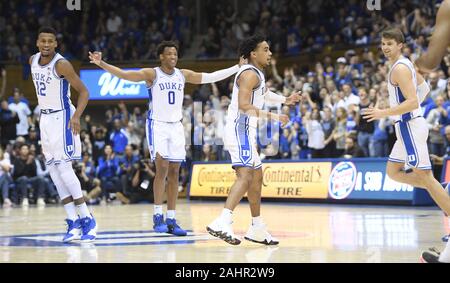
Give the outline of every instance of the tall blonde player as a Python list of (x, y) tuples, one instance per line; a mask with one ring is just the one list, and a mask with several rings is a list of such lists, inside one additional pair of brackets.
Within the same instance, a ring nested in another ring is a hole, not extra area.
[[(158, 68), (146, 68), (136, 71), (125, 71), (103, 61), (100, 52), (89, 53), (90, 61), (119, 78), (136, 82), (145, 81), (148, 87), (150, 101), (149, 106), (149, 113), (147, 121), (147, 136), (151, 157), (156, 164), (156, 174), (153, 187), (154, 191), (154, 228), (157, 233), (169, 233), (179, 236), (187, 235), (186, 231), (179, 226), (175, 219), (175, 211), (178, 192), (179, 171), (181, 163), (185, 160), (185, 140), (182, 122), (182, 104), (184, 97), (184, 91), (185, 83), (202, 84), (217, 82), (235, 74), (239, 69), (238, 65), (211, 73), (200, 73), (185, 69), (180, 70), (176, 67), (178, 60), (178, 47), (174, 42), (164, 41), (158, 46), (157, 51), (161, 64)], [(167, 211), (166, 220), (164, 220), (162, 205), (167, 179)]]
[[(396, 122), (395, 127), (397, 139), (395, 143), (388, 161), (386, 171), (389, 177), (394, 180), (399, 182), (409, 184), (415, 187), (425, 188), (443, 211), (448, 215), (450, 214), (450, 198), (441, 185), (434, 177), (432, 173), (427, 144), (428, 130), (426, 123), (419, 106), (419, 95), (417, 87), (416, 71), (412, 62), (400, 54), (405, 41), (404, 36), (400, 30), (396, 29), (388, 29), (382, 33), (382, 50), (384, 54), (389, 61), (391, 68), (388, 77), (388, 87), (390, 104), (390, 108), (382, 110), (374, 108), (365, 109), (362, 116), (370, 121), (390, 116), (394, 118)], [(439, 259), (442, 262), (450, 262), (450, 249), (448, 244), (446, 249), (441, 255)], [(404, 169), (405, 164), (414, 171), (411, 173), (406, 173)]]
[[(59, 54), (55, 52), (57, 46), (56, 31), (49, 27), (42, 27), (38, 33), (37, 46), (40, 52), (30, 57), (30, 61), (32, 77), (41, 111), (40, 125), (42, 149), (51, 178), (57, 188), (58, 193), (68, 216), (66, 220), (68, 229), (62, 241), (67, 242), (80, 239), (86, 242), (92, 241), (96, 239), (97, 223), (87, 208), (81, 189), (81, 185), (72, 168), (72, 160), (81, 159), (80, 118), (88, 103), (89, 93), (69, 62)], [(77, 108), (72, 105), (70, 98), (70, 85), (79, 93)]]

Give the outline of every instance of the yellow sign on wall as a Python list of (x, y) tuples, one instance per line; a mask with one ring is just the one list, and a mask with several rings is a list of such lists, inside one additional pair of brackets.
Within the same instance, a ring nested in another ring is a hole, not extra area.
[[(328, 195), (328, 184), (332, 166), (331, 162), (300, 162), (296, 163), (265, 163), (262, 168), (263, 172), (263, 177), (262, 198), (298, 198), (321, 199), (326, 199)], [(197, 197), (201, 196), (206, 197), (226, 197), (230, 189), (236, 178), (235, 171), (231, 168), (231, 164), (194, 164), (193, 166), (191, 183), (190, 188), (190, 196)]]

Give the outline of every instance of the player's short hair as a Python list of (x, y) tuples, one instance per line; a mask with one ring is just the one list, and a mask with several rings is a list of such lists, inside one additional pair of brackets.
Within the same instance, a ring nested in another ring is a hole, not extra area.
[(401, 30), (397, 28), (388, 28), (382, 32), (382, 38), (390, 39), (394, 39), (397, 43), (405, 43), (405, 38)]
[(245, 59), (251, 58), (250, 57), (250, 53), (256, 50), (257, 46), (262, 42), (266, 41), (266, 39), (263, 35), (259, 34), (256, 34), (252, 36), (243, 40), (240, 45), (239, 48), (239, 54), (240, 58), (241, 56)]
[(56, 38), (57, 34), (57, 33), (55, 29), (49, 26), (43, 26), (45, 27), (41, 27), (38, 32), (38, 35), (42, 33), (46, 33), (53, 34)]
[(178, 52), (178, 45), (173, 41), (162, 41), (157, 47), (157, 54), (158, 56), (164, 53), (165, 48), (175, 47)]

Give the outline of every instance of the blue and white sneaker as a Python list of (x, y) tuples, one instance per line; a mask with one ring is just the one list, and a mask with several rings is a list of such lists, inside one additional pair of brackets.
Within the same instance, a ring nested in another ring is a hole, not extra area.
[(184, 230), (177, 224), (175, 219), (171, 219), (167, 218), (166, 221), (166, 222), (168, 229), (168, 233), (178, 236), (186, 236), (187, 234), (188, 233)]
[(167, 233), (169, 230), (167, 225), (164, 220), (164, 216), (161, 214), (156, 214), (153, 216), (153, 220), (154, 224), (153, 227), (156, 233)]
[(72, 241), (75, 240), (80, 240), (82, 231), (81, 232), (82, 229), (80, 220), (79, 218), (74, 221), (69, 219), (65, 219), (65, 220), (67, 224), (67, 232), (63, 238), (63, 242), (67, 243)]
[(82, 232), (81, 241), (84, 242), (91, 242), (95, 240), (96, 238), (97, 228), (97, 224), (94, 218), (85, 217), (80, 220), (81, 222)]

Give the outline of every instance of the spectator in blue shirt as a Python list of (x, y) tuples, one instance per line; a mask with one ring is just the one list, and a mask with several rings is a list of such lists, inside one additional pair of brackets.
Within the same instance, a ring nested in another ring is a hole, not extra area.
[(128, 144), (128, 137), (125, 130), (122, 126), (122, 124), (121, 120), (116, 118), (113, 122), (114, 129), (112, 132), (110, 136), (110, 140), (113, 145), (113, 150), (117, 155), (121, 155), (125, 152), (125, 148)]
[(284, 159), (289, 159), (291, 156), (290, 148), (290, 144), (292, 139), (291, 130), (288, 128), (284, 128), (280, 137), (280, 148), (281, 158)]
[(120, 168), (118, 159), (115, 155), (110, 145), (106, 145), (104, 151), (104, 155), (98, 159), (97, 173), (97, 177), (101, 180), (101, 185), (103, 196), (107, 201), (111, 200), (110, 194), (119, 191), (119, 178)]
[(119, 160), (120, 172), (120, 179), (122, 187), (122, 191), (124, 192), (128, 192), (128, 188), (132, 178), (133, 178), (132, 172), (133, 166), (134, 166), (139, 163), (140, 157), (136, 155), (133, 153), (134, 149), (132, 145), (127, 145), (125, 149), (125, 155)]

